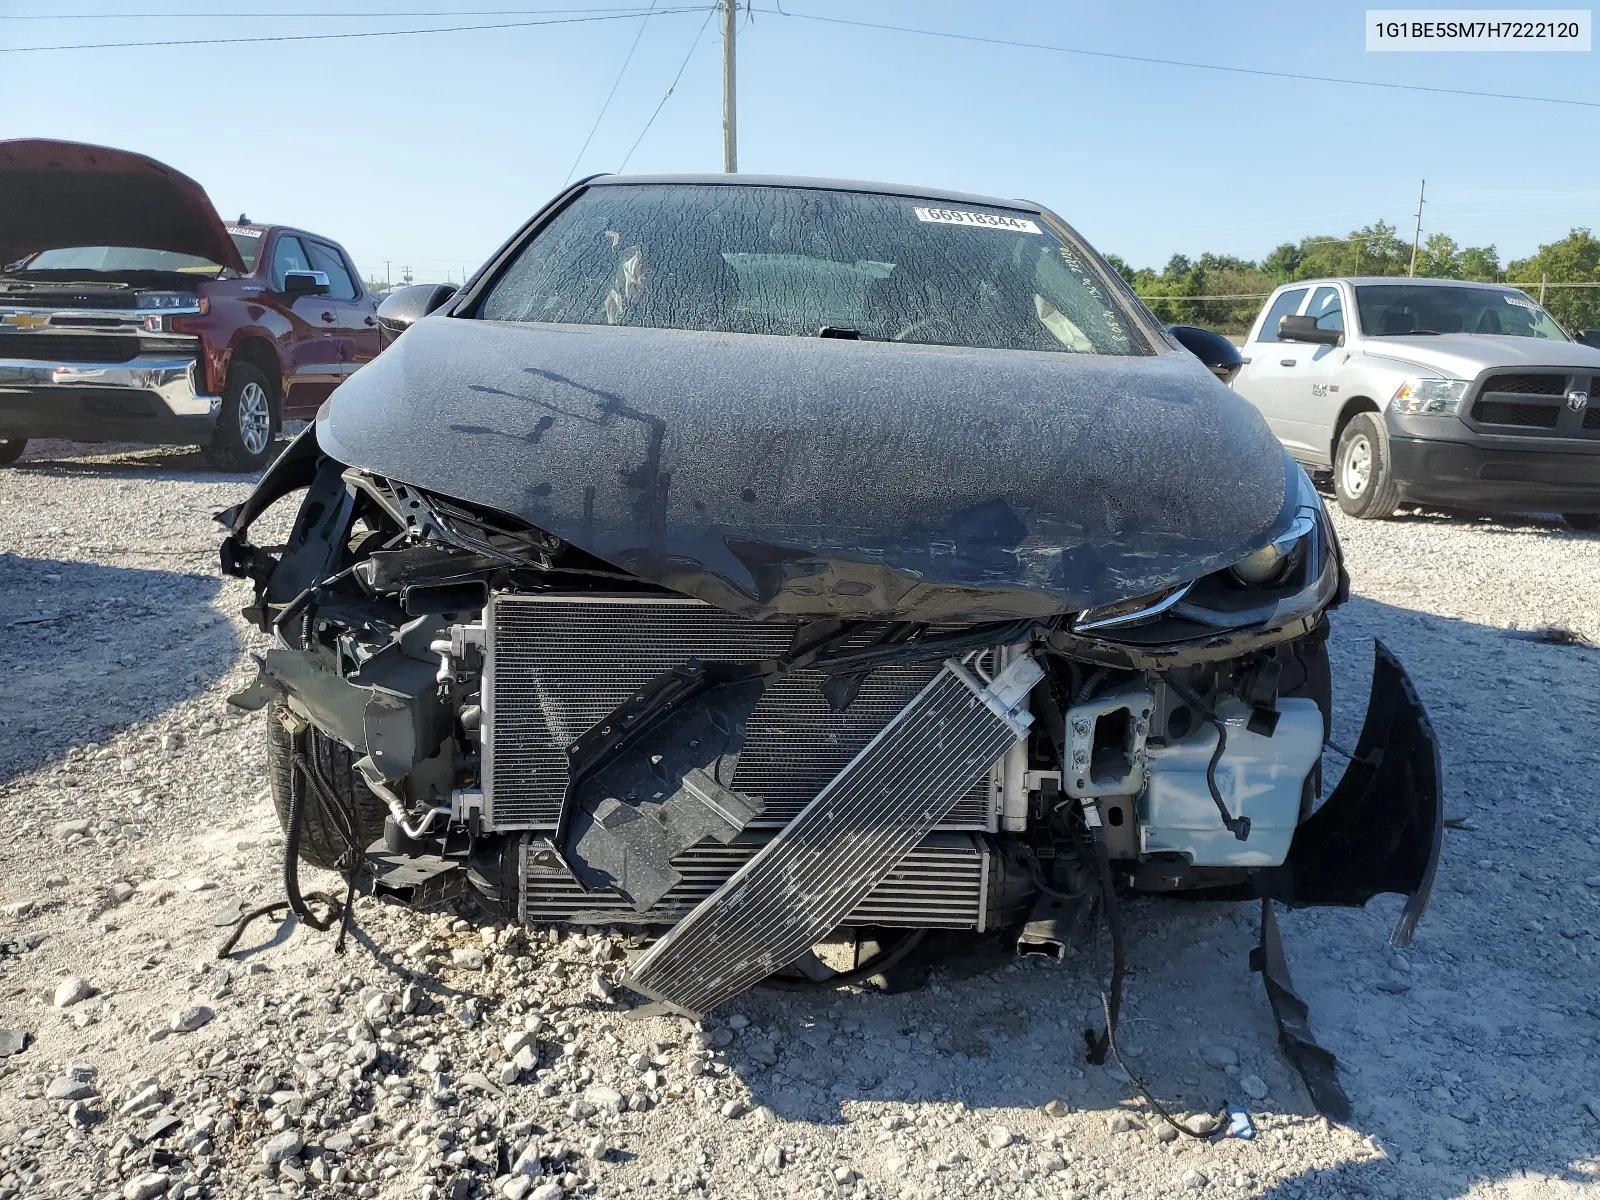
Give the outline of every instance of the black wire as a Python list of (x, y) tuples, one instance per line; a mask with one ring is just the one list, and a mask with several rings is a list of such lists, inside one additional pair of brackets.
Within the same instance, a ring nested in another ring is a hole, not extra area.
[(761, 9), (765, 11), (796, 19), (1016, 48), (1023, 48), (1114, 60), (1308, 82), (1322, 82), (1373, 88), (1599, 108), (1600, 102), (1506, 93), (1493, 93), (1473, 90), (1323, 76), (1178, 60), (1174, 60), (991, 37), (877, 23), (811, 14), (785, 12), (780, 9)]
[(1116, 1029), (1120, 1012), (1125, 970), (1125, 935), (1103, 830), (1097, 828), (1090, 830), (1102, 893), (1102, 913), (1111, 933), (1113, 956), (1113, 969), (1109, 987), (1100, 990), (1102, 1012), (1105, 1019), (1105, 1031), (1098, 1035), (1093, 1029), (1085, 1029), (1086, 1057), (1091, 1064), (1103, 1065), (1108, 1049), (1123, 1072), (1144, 1100), (1166, 1121), (1179, 1131), (1196, 1140), (1208, 1140), (1221, 1126), (1221, 1108), (1214, 1115), (1213, 1128), (1203, 1131), (1192, 1128), (1171, 1114), (1150, 1092), (1143, 1080), (1129, 1069), (1116, 1043)]
[(20, 20), (133, 19), (144, 20), (167, 19), (197, 20), (236, 19), (278, 20), (283, 19), (414, 19), (427, 17), (512, 16), (530, 16), (560, 13), (619, 13), (623, 15), (637, 15), (642, 11), (634, 7), (610, 7), (591, 6), (572, 8), (468, 10), (407, 10), (392, 12), (364, 11), (277, 11), (273, 10), (220, 12), (214, 11), (187, 13), (139, 11), (126, 11), (91, 14), (55, 13), (27, 14), (0, 14), (0, 20)]
[[(0, 47), (0, 53), (167, 47), (208, 45), (297, 42), (425, 35), (456, 32), (487, 31), (629, 19), (644, 15), (646, 10), (635, 9), (627, 12), (540, 20), (462, 25), (403, 30), (359, 31), (316, 34), (292, 34), (237, 37), (158, 40), (153, 41), (12, 47)], [(654, 16), (707, 11), (706, 5), (655, 10)]]
[(656, 0), (651, 0), (650, 6), (631, 45), (615, 79), (562, 185), (563, 189), (570, 182), (601, 123), (629, 66), (655, 8)]
[(330, 928), (336, 914), (332, 909), (326, 917), (319, 917), (311, 911), (300, 891), (298, 877), (298, 852), (305, 805), (305, 781), (298, 766), (301, 756), (304, 733), (293, 735), (291, 743), (293, 758), (289, 777), (290, 791), (290, 804), (285, 841), (285, 851), (282, 876), (284, 888), (290, 910), (305, 923), (322, 932)]
[(902, 960), (927, 937), (928, 929), (913, 929), (901, 938), (892, 949), (880, 953), (850, 972), (831, 976), (823, 980), (795, 979), (773, 976), (762, 981), (763, 985), (780, 990), (808, 991), (833, 989), (862, 982), (882, 973)]
[(623, 171), (653, 125), (654, 121), (674, 91), (718, 7), (714, 6), (707, 10), (707, 15), (671, 83), (617, 169), (619, 174)]
[(1218, 742), (1208, 763), (1206, 779), (1211, 796), (1221, 816), (1222, 824), (1240, 841), (1247, 840), (1251, 826), (1250, 818), (1246, 816), (1234, 817), (1229, 811), (1216, 782), (1216, 768), (1226, 748), (1227, 732), (1225, 722), (1191, 690), (1172, 675), (1162, 675), (1163, 680), (1191, 707), (1212, 723), (1218, 733)]

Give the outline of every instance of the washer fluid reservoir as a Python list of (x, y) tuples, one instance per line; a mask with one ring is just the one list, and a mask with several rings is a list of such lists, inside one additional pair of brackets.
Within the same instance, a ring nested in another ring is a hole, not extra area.
[(1271, 738), (1250, 732), (1245, 726), (1250, 707), (1230, 696), (1218, 703), (1218, 714), (1227, 726), (1227, 743), (1214, 775), (1229, 814), (1251, 818), (1249, 838), (1241, 842), (1224, 827), (1207, 784), (1207, 766), (1219, 740), (1216, 727), (1206, 720), (1183, 738), (1147, 747), (1147, 784), (1138, 801), (1140, 848), (1143, 854), (1178, 852), (1196, 866), (1262, 867), (1282, 864), (1297, 826), (1304, 781), (1320, 757), (1323, 741), (1323, 719), (1312, 699), (1290, 698), (1278, 701), (1279, 720)]

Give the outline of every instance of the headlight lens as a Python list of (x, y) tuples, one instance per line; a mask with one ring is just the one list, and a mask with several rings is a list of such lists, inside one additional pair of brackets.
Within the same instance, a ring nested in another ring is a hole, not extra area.
[(1394, 395), (1393, 402), (1398, 411), (1410, 415), (1430, 415), (1453, 416), (1458, 413), (1461, 401), (1469, 385), (1468, 381), (1437, 378), (1418, 378), (1408, 380), (1401, 385)]
[(137, 308), (149, 310), (165, 310), (194, 309), (199, 307), (199, 298), (195, 293), (177, 292), (141, 292), (135, 294), (135, 303)]
[(1180, 601), (1193, 585), (1191, 581), (1156, 592), (1086, 609), (1076, 615), (1072, 622), (1072, 628), (1079, 632), (1110, 628), (1142, 622), (1161, 614)]
[(1251, 587), (1265, 587), (1274, 585), (1286, 579), (1299, 561), (1307, 536), (1313, 532), (1315, 525), (1314, 517), (1302, 511), (1283, 535), (1238, 561), (1229, 570), (1237, 581)]

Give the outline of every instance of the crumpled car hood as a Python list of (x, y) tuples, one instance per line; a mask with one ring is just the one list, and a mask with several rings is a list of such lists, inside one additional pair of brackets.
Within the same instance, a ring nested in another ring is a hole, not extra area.
[(341, 386), (318, 417), (318, 445), (337, 460), (449, 497), (513, 514), (639, 577), (747, 616), (805, 615), (961, 623), (1051, 615), (1142, 594), (1229, 565), (1288, 527), (1287, 459), (1257, 412), (1186, 353), (1120, 358), (638, 328), (505, 324), (436, 316), (417, 322), (388, 351)]
[(23, 139), (0, 142), (0, 267), (47, 249), (81, 246), (125, 246), (196, 255), (243, 273), (244, 263), (203, 188), (196, 181), (155, 160), (129, 151), (47, 139)]

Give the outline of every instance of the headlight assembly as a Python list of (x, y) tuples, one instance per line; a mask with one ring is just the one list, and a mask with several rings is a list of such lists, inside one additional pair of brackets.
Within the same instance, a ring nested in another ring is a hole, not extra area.
[(1415, 378), (1403, 382), (1394, 395), (1393, 402), (1397, 411), (1409, 415), (1454, 416), (1458, 414), (1461, 402), (1469, 385), (1469, 381), (1438, 378)]
[(1246, 556), (1229, 568), (1229, 572), (1238, 582), (1250, 587), (1269, 587), (1283, 581), (1297, 565), (1304, 551), (1304, 543), (1315, 527), (1315, 519), (1306, 513), (1296, 518), (1287, 531), (1277, 539)]
[(165, 292), (140, 292), (135, 294), (135, 307), (144, 310), (169, 311), (200, 311), (199, 297), (194, 293), (171, 291)]

